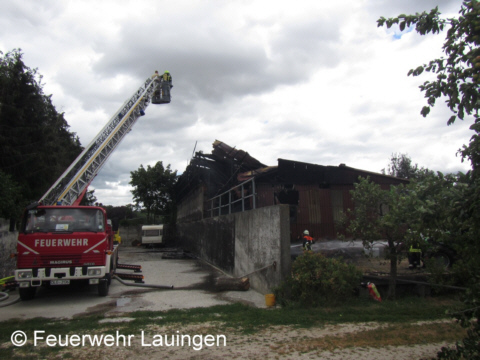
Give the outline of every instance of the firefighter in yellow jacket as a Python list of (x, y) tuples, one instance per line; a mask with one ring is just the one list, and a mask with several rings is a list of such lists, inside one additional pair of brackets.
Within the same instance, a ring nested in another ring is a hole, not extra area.
[(414, 269), (419, 268), (421, 267), (422, 257), (422, 252), (420, 244), (417, 242), (414, 243), (412, 243), (408, 251), (409, 270), (410, 269)]
[(169, 72), (170, 71), (165, 71), (163, 75), (161, 77), (161, 84), (162, 94), (162, 98), (170, 98), (170, 89), (173, 87), (172, 82), (172, 77)]

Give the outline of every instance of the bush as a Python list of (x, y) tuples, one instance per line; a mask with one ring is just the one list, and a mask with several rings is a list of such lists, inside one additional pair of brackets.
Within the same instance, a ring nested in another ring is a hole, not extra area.
[(327, 258), (324, 255), (307, 251), (296, 258), (292, 265), (292, 274), (279, 287), (274, 290), (275, 295), (280, 305), (285, 306), (294, 305), (307, 306), (338, 305), (352, 298), (355, 294), (362, 277), (362, 273), (354, 266), (345, 263), (341, 260), (337, 259)]
[(480, 300), (480, 278), (478, 275), (474, 275), (470, 286), (464, 296), (464, 303), (468, 309), (463, 311), (452, 314), (455, 319), (459, 322), (461, 326), (467, 330), (467, 334), (465, 338), (456, 342), (455, 346), (451, 347), (442, 347), (441, 351), (437, 353), (437, 358), (440, 359), (456, 360), (471, 359), (480, 359)]

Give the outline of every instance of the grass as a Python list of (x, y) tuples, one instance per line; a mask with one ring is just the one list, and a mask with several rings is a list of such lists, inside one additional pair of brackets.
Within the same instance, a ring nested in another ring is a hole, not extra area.
[[(162, 329), (163, 334), (193, 327), (196, 334), (229, 333), (247, 337), (263, 331), (273, 326), (287, 326), (295, 328), (308, 328), (347, 323), (378, 323), (381, 328), (366, 330), (353, 334), (346, 334), (342, 336), (326, 336), (316, 339), (297, 341), (291, 346), (298, 351), (309, 351), (313, 349), (327, 349), (358, 346), (380, 346), (418, 343), (419, 339), (428, 343), (460, 340), (464, 335), (463, 329), (451, 322), (440, 322), (433, 326), (426, 324), (422, 325), (414, 324), (420, 321), (437, 321), (448, 317), (447, 312), (461, 309), (463, 304), (453, 298), (444, 297), (434, 298), (423, 298), (414, 297), (380, 303), (367, 299), (357, 299), (353, 302), (339, 307), (306, 309), (302, 308), (288, 308), (260, 309), (238, 304), (160, 312), (142, 311), (126, 314), (133, 321), (118, 323), (99, 323), (106, 318), (102, 315), (83, 316), (68, 320), (36, 318), (23, 321), (15, 320), (0, 322), (0, 358), (11, 359), (42, 359), (60, 356), (67, 359), (70, 355), (67, 348), (42, 346), (34, 347), (30, 341), (24, 347), (14, 347), (9, 340), (15, 330), (23, 330), (31, 340), (35, 330), (45, 330), (45, 335), (52, 334), (64, 336), (68, 334), (114, 334), (117, 329), (120, 333), (138, 335), (142, 330), (146, 332)], [(281, 353), (286, 352), (281, 343), (275, 347)], [(1, 310), (8, 311), (8, 307)]]

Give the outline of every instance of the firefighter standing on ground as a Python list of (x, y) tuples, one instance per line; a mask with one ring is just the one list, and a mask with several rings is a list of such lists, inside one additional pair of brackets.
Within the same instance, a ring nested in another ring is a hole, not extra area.
[(421, 263), (422, 259), (422, 252), (421, 247), (419, 242), (414, 242), (416, 243), (412, 243), (408, 251), (409, 270), (410, 269), (414, 269), (422, 267)]
[(308, 229), (303, 232), (303, 238), (302, 236), (303, 242), (303, 249), (306, 250), (311, 250), (311, 247), (313, 243), (313, 239), (314, 238), (310, 237)]

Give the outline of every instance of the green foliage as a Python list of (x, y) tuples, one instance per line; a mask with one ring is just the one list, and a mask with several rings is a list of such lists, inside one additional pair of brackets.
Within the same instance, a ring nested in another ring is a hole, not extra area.
[[(390, 273), (392, 277), (396, 277), (397, 263), (404, 250), (414, 243), (422, 243), (424, 238), (429, 238), (448, 244), (463, 255), (457, 265), (466, 264), (469, 269), (478, 257), (478, 252), (471, 252), (472, 246), (467, 254), (464, 248), (466, 232), (465, 223), (461, 215), (464, 211), (464, 200), (467, 195), (468, 185), (464, 181), (466, 176), (462, 174), (452, 175), (444, 175), (440, 173), (425, 172), (422, 176), (412, 181), (406, 186), (400, 185), (383, 191), (378, 184), (371, 182), (369, 178), (360, 178), (351, 194), (356, 208), (349, 210), (348, 216), (350, 221), (346, 230), (355, 237), (362, 239), (365, 247), (371, 246), (375, 241), (386, 240), (388, 245), (388, 257), (390, 261)], [(394, 281), (389, 289), (388, 297), (394, 297)], [(465, 282), (469, 275), (465, 273), (460, 276)]]
[(388, 175), (404, 179), (416, 179), (431, 173), (433, 172), (429, 170), (424, 168), (419, 168), (417, 164), (413, 165), (410, 157), (406, 154), (398, 154), (396, 153), (391, 155), (390, 162), (387, 173), (384, 168), (381, 170), (382, 174), (388, 174)]
[(30, 69), (22, 62), (22, 54), (20, 50), (14, 50), (5, 54), (0, 53), (0, 170), (10, 175), (12, 180), (18, 185), (26, 202), (38, 200), (43, 194), (70, 164), (81, 151), (80, 141), (75, 133), (71, 133), (63, 114), (58, 113), (52, 103), (51, 98), (43, 93), (42, 77), (38, 74), (36, 69)]
[(458, 174), (449, 174), (445, 175), (439, 172), (436, 174), (430, 174), (418, 180), (412, 182), (408, 186), (408, 196), (411, 200), (411, 205), (405, 210), (410, 212), (410, 219), (409, 227), (410, 231), (418, 235), (421, 233), (426, 237), (432, 238), (438, 241), (449, 243), (462, 232), (463, 225), (452, 212), (457, 207), (464, 197), (467, 185), (464, 181), (464, 175), (460, 173)]
[(432, 296), (438, 296), (447, 295), (453, 293), (458, 293), (462, 291), (450, 287), (457, 287), (458, 285), (456, 281), (454, 276), (446, 273), (446, 270), (444, 265), (434, 259), (426, 259), (425, 263), (425, 267), (427, 276), (427, 280), (431, 285), (431, 292)]
[(149, 224), (151, 223), (147, 221), (146, 216), (142, 217), (138, 217), (131, 219), (122, 219), (119, 221), (119, 225), (125, 227), (137, 227), (143, 225)]
[(369, 248), (373, 246), (374, 242), (381, 240), (386, 240), (388, 248), (387, 258), (390, 260), (390, 280), (387, 298), (391, 299), (395, 298), (397, 266), (401, 249), (400, 244), (404, 240), (407, 229), (405, 215), (408, 215), (402, 209), (406, 204), (408, 197), (405, 197), (405, 189), (403, 185), (396, 187), (391, 187), (390, 191), (383, 190), (379, 185), (374, 183), (368, 178), (359, 178), (359, 182), (354, 185), (356, 187), (351, 192), (353, 201), (355, 205), (354, 209), (348, 209), (348, 217), (350, 221), (347, 228), (347, 232), (353, 235), (353, 237), (362, 239), (364, 247)]
[[(408, 75), (418, 76), (425, 71), (437, 74), (437, 81), (426, 81), (420, 88), (425, 94), (428, 105), (423, 107), (421, 114), (426, 116), (439, 97), (446, 97), (447, 106), (455, 114), (446, 121), (449, 126), (458, 118), (463, 119), (468, 115), (473, 115), (475, 122), (469, 127), (474, 133), (468, 145), (464, 145), (460, 152), (463, 161), (469, 159), (473, 169), (464, 175), (460, 174), (452, 181), (446, 181), (447, 186), (441, 188), (437, 196), (431, 195), (424, 199), (419, 211), (423, 222), (418, 222), (418, 229), (426, 229), (454, 245), (458, 255), (458, 260), (453, 269), (455, 275), (468, 289), (464, 301), (470, 305), (472, 310), (456, 315), (462, 324), (469, 329), (467, 337), (453, 349), (443, 349), (438, 357), (444, 359), (480, 359), (479, 348), (480, 336), (479, 311), (480, 293), (479, 287), (480, 279), (480, 191), (480, 118), (478, 112), (480, 101), (480, 4), (478, 0), (467, 0), (462, 3), (458, 18), (442, 19), (437, 7), (430, 12), (408, 16), (403, 14), (395, 18), (386, 19), (382, 17), (377, 21), (378, 25), (390, 27), (398, 23), (402, 31), (407, 26), (416, 25), (416, 31), (423, 36), (429, 32), (438, 33), (445, 27), (449, 26), (443, 48), (446, 57), (435, 59), (410, 71)], [(435, 178), (429, 183), (424, 183), (423, 191), (435, 188)]]
[(292, 274), (275, 291), (278, 302), (283, 305), (290, 305), (297, 304), (303, 306), (331, 306), (340, 304), (352, 298), (355, 294), (355, 290), (358, 286), (361, 280), (362, 275), (360, 271), (353, 266), (346, 263), (338, 259), (326, 258), (323, 254), (307, 251), (296, 258), (292, 265)]
[(358, 183), (355, 184), (355, 190), (351, 191), (352, 199), (355, 205), (353, 210), (349, 209), (349, 216), (351, 219), (347, 230), (355, 238), (359, 237), (373, 242), (379, 240), (384, 239), (384, 226), (382, 222), (382, 207), (386, 202), (386, 194), (379, 185), (372, 182), (367, 178), (360, 178)]
[(431, 13), (422, 12), (422, 14), (408, 15), (402, 14), (395, 18), (391, 18), (387, 19), (381, 16), (377, 21), (378, 27), (386, 25), (388, 29), (394, 25), (394, 24), (398, 24), (401, 31), (415, 24), (416, 24), (416, 31), (422, 35), (425, 35), (431, 32), (434, 33), (438, 33), (444, 29), (445, 23), (444, 21), (439, 21), (438, 17), (440, 14), (437, 7), (429, 12)]
[(462, 326), (467, 329), (467, 336), (461, 341), (456, 343), (455, 347), (443, 347), (441, 351), (437, 354), (439, 359), (480, 359), (480, 324), (479, 320), (480, 316), (480, 289), (480, 277), (477, 277), (475, 283), (473, 283), (467, 291), (465, 304), (469, 307), (466, 311), (456, 312), (452, 314)]
[(467, 159), (470, 161), (472, 168), (471, 174), (472, 180), (480, 177), (480, 135), (479, 137), (480, 131), (480, 118), (477, 117), (474, 124), (470, 128), (476, 132), (470, 139), (468, 146), (464, 144), (460, 152), (462, 158), (462, 162)]
[(419, 87), (424, 94), (428, 105), (423, 107), (421, 114), (425, 117), (430, 111), (430, 107), (434, 106), (437, 99), (441, 97), (447, 97), (446, 104), (455, 115), (451, 116), (446, 124), (451, 125), (458, 118), (463, 120), (465, 116), (475, 114), (478, 118), (478, 109), (480, 98), (479, 86), (480, 82), (480, 3), (476, 0), (463, 1), (458, 17), (445, 19), (440, 17), (440, 13), (437, 7), (428, 13), (424, 12), (420, 14), (410, 15), (401, 14), (397, 17), (387, 19), (383, 17), (377, 20), (378, 27), (386, 25), (388, 29), (397, 23), (401, 31), (408, 27), (415, 25), (415, 29), (419, 34), (438, 33), (449, 26), (443, 48), (446, 57), (436, 59), (409, 71), (408, 75), (419, 76), (425, 71), (437, 74), (435, 81), (426, 81)]
[(0, 170), (0, 217), (8, 219), (13, 218), (18, 218), (21, 214), (23, 208), (22, 205), (23, 203), (20, 186), (15, 182), (9, 174), (7, 174)]
[(122, 219), (133, 219), (135, 216), (134, 210), (132, 205), (120, 206), (118, 206), (106, 205), (105, 208), (108, 218), (113, 219), (113, 218)]
[[(390, 162), (388, 166), (388, 170), (387, 174), (392, 176), (405, 179), (409, 179), (414, 177), (418, 170), (418, 164), (412, 165), (412, 161), (408, 155), (404, 154), (395, 154), (397, 153), (391, 155)], [(385, 169), (382, 169), (382, 173), (385, 174)]]
[(138, 170), (131, 172), (131, 179), (130, 183), (134, 188), (132, 192), (134, 200), (137, 206), (143, 206), (147, 212), (147, 220), (150, 222), (155, 222), (155, 216), (162, 215), (173, 214), (175, 210), (174, 195), (174, 187), (176, 179), (176, 171), (172, 171), (169, 164), (165, 169), (162, 162), (158, 161), (152, 168), (149, 164), (146, 169), (141, 164)]
[(119, 226), (123, 226), (127, 227), (148, 224), (145, 213), (144, 215), (140, 210), (138, 212), (132, 204), (124, 206), (117, 206), (108, 205), (104, 206), (107, 213), (107, 218), (111, 219), (115, 230)]

